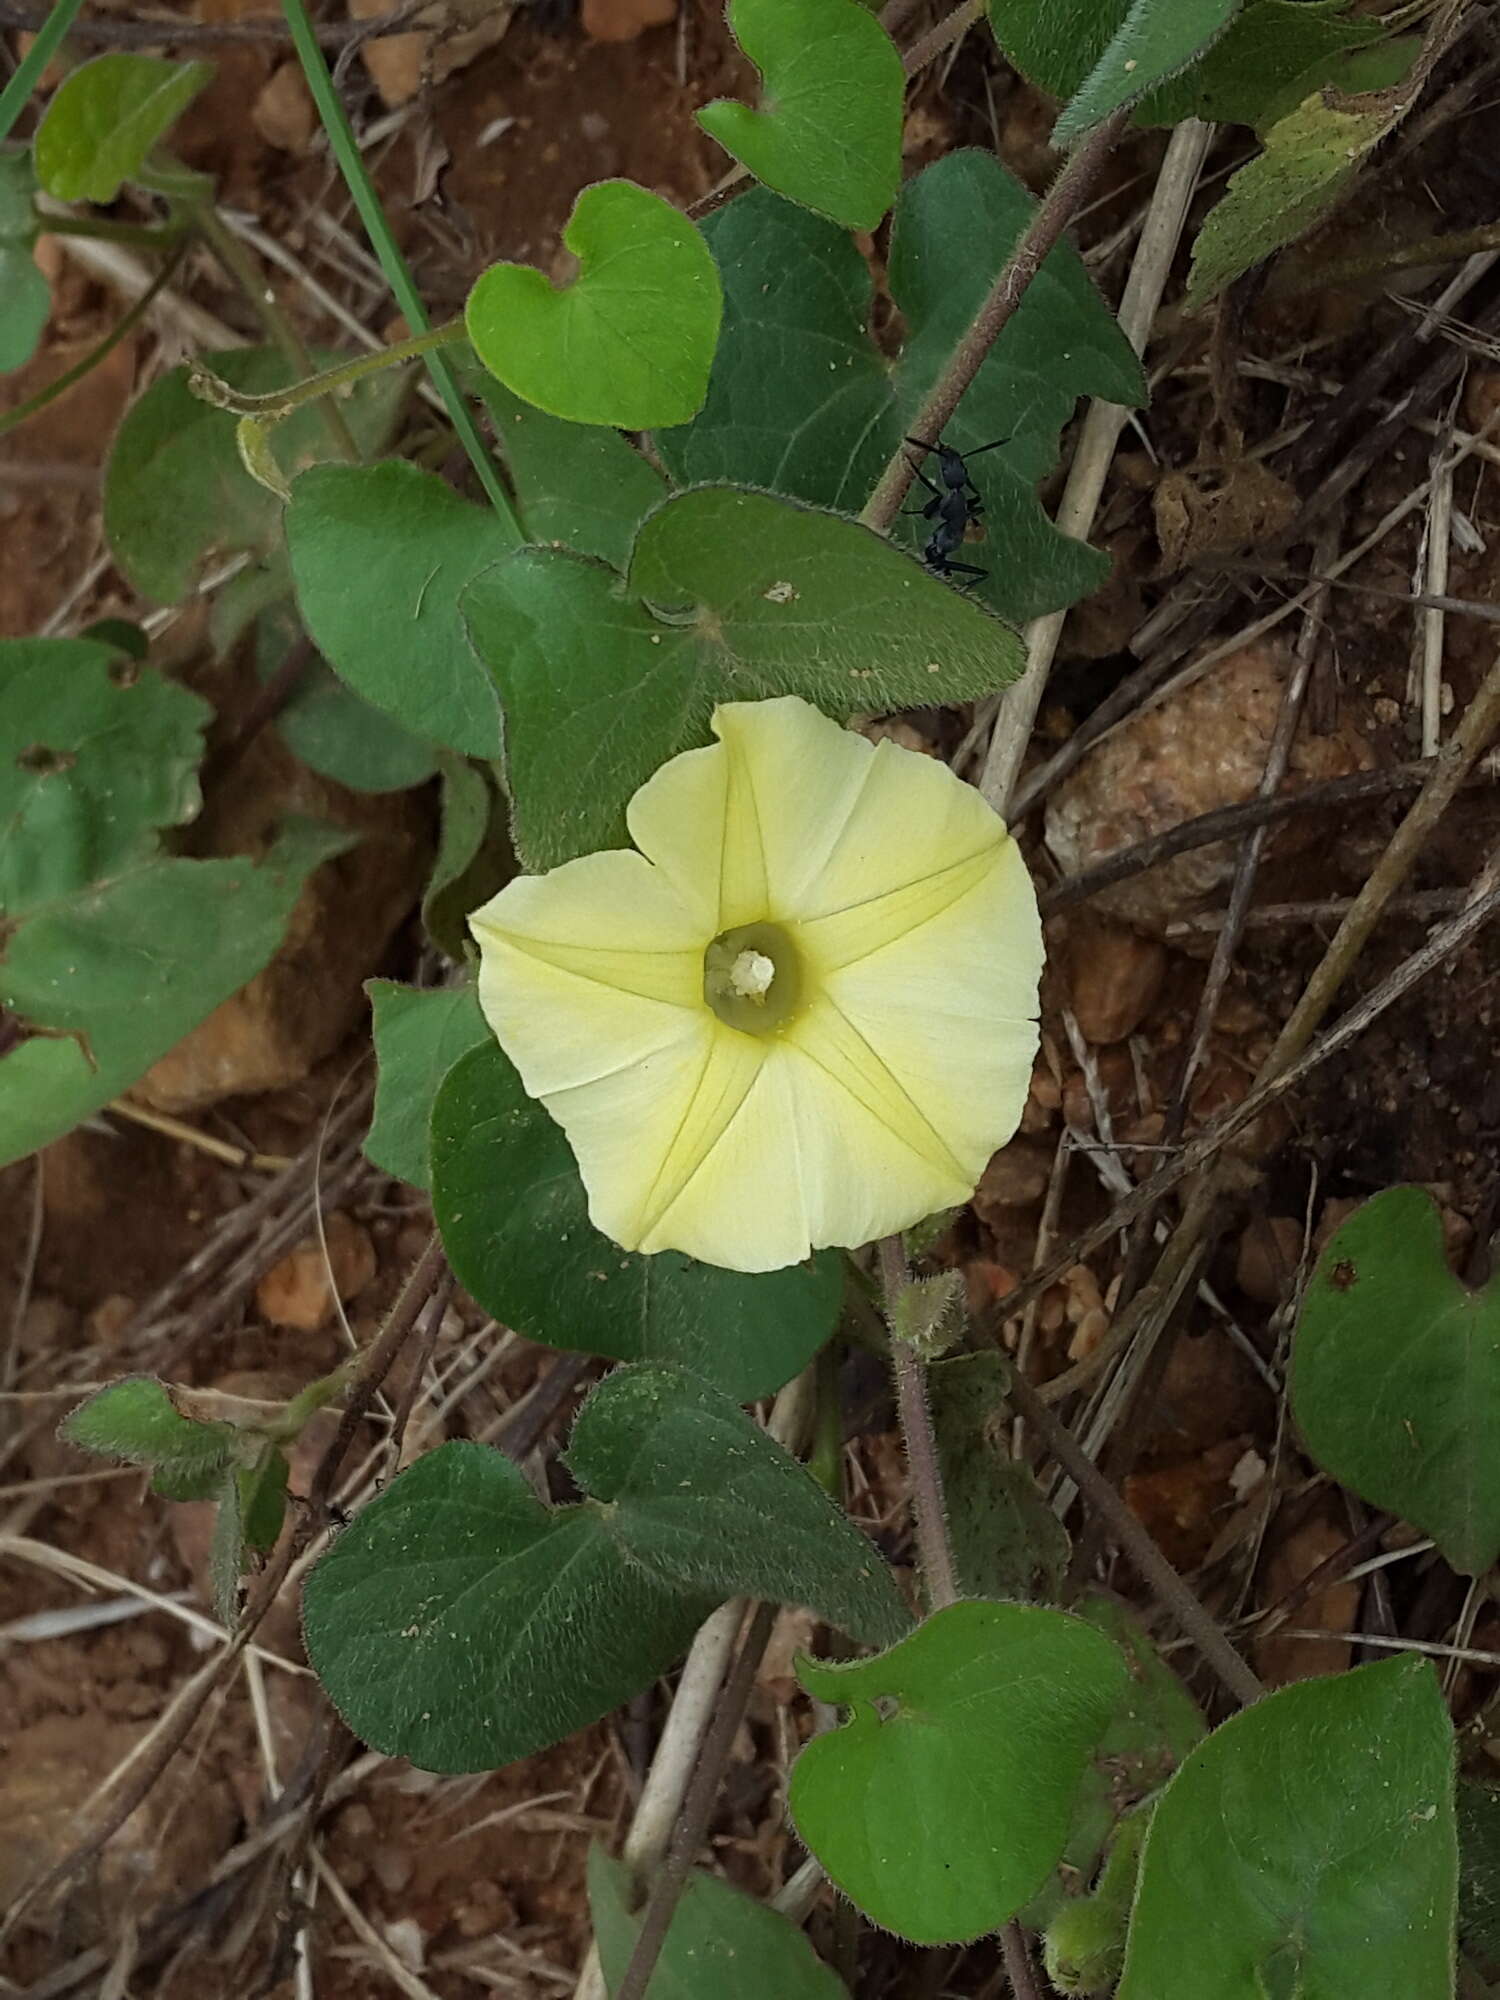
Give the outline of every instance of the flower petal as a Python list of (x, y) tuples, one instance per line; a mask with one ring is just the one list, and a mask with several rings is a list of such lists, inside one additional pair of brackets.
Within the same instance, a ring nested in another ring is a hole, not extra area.
[[(702, 1008), (703, 927), (665, 879), (638, 853), (609, 851), (578, 858), (541, 877), (518, 877), (468, 919), (487, 967), (491, 951), (501, 946), (574, 975), (578, 980), (684, 1008)], [(501, 1037), (526, 1077), (520, 1054), (503, 1033)], [(545, 1040), (551, 1025), (539, 1018), (534, 1029)]]
[(970, 1193), (990, 1156), (1013, 1135), (1025, 1103), (1038, 1039), (1036, 1017), (1043, 944), (1034, 893), (1015, 842), (1008, 838), (990, 857), (986, 873), (925, 923), (827, 975), (824, 990), (958, 1160)]

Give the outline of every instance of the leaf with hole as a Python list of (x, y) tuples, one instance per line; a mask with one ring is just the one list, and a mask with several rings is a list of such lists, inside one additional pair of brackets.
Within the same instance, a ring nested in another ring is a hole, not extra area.
[(482, 274), (469, 294), (464, 316), (472, 346), (483, 365), (514, 393), (555, 416), (582, 423), (638, 430), (687, 421), (702, 405), (719, 326), (723, 300), (714, 261), (697, 229), (671, 202), (633, 183), (616, 179), (584, 188), (563, 231), (563, 242), (581, 267), (572, 283), (558, 287), (532, 267), (497, 263)]
[(465, 501), (441, 479), (408, 463), (394, 460), (371, 466), (318, 465), (295, 480), (286, 514), (286, 539), (299, 608), (310, 637), (347, 686), (406, 728), (461, 754), (495, 758), (502, 747), (499, 704), (493, 680), (468, 645), (458, 611), (459, 596), (473, 577), (515, 545), (494, 511)]
[(1016, 634), (858, 523), (756, 492), (713, 487), (674, 495), (643, 522), (626, 577), (566, 553), (527, 549), (478, 577), (462, 600), (470, 637), (500, 684), (506, 711), (506, 753), (517, 849), (533, 869), (625, 841), (624, 810), (631, 795), (668, 757), (706, 742), (715, 703), (797, 693), (837, 717), (976, 697), (1016, 678), (1024, 657)]
[(849, 229), (875, 230), (894, 198), (900, 181), (902, 120), (905, 80), (900, 55), (876, 16), (856, 0), (730, 0), (729, 23), (733, 36), (764, 79), (761, 109), (754, 110), (731, 100), (717, 100), (697, 113), (701, 126), (765, 186)]
[(0, 909), (11, 923), (57, 898), (149, 859), (157, 850), (159, 829), (180, 825), (196, 816), (200, 803), (197, 769), (211, 708), (203, 699), (147, 668), (124, 664), (113, 648), (86, 640), (19, 640), (0, 645), (0, 886)]
[(446, 1073), (473, 1047), (491, 1038), (471, 985), (418, 989), (374, 978), (365, 984), (372, 1005), (377, 1074), (374, 1114), (363, 1150), (377, 1168), (423, 1190), (429, 1186), (429, 1128), (434, 1099)]
[(192, 1419), (180, 1413), (167, 1386), (155, 1377), (133, 1376), (106, 1385), (63, 1419), (58, 1432), (63, 1441), (90, 1452), (151, 1468), (153, 1491), (180, 1501), (207, 1498), (218, 1490), (235, 1459), (238, 1436), (233, 1424)]
[(36, 265), (31, 251), (39, 230), (32, 200), (34, 185), (29, 154), (0, 152), (0, 374), (21, 368), (31, 359), (51, 311), (51, 288)]
[(419, 1460), (363, 1510), (311, 1574), (303, 1608), (309, 1656), (328, 1693), (356, 1733), (373, 1746), (436, 1770), (488, 1770), (558, 1741), (643, 1689), (679, 1656), (710, 1609), (735, 1594), (810, 1604), (822, 1617), (877, 1644), (907, 1622), (900, 1595), (881, 1558), (808, 1474), (726, 1397), (680, 1370), (636, 1367), (615, 1371), (594, 1391), (577, 1419), (566, 1461), (587, 1498), (572, 1506), (544, 1507), (518, 1468), (496, 1450), (464, 1442), (449, 1443)]
[[(249, 555), (253, 571), (273, 573), (240, 620), (241, 628), (290, 588), (282, 540), (282, 503), (247, 474), (236, 449), (234, 413), (213, 407), (190, 392), (185, 366), (160, 376), (130, 408), (115, 438), (104, 477), (104, 525), (113, 555), (132, 586), (158, 603), (180, 603), (209, 570), (237, 555)], [(408, 386), (407, 370), (387, 370), (357, 385), (339, 406), (362, 453), (376, 453), (392, 435)], [(285, 357), (275, 349), (250, 348), (207, 354), (204, 364), (238, 391), (259, 395), (287, 385), (294, 373)], [(272, 449), (284, 477), (290, 479), (334, 450), (317, 403), (298, 410), (273, 432)], [(342, 357), (315, 351), (313, 367), (329, 366)], [(221, 628), (216, 635), (222, 653), (238, 633)], [(234, 582), (244, 589), (244, 572)]]
[[(756, 2000), (848, 2000), (847, 1989), (831, 1968), (820, 1961), (803, 1931), (784, 1916), (720, 1878), (695, 1869), (689, 1875), (646, 1992), (654, 2000)], [(613, 1860), (596, 1840), (590, 1846), (587, 1865), (590, 1914), (607, 1988), (614, 1994), (624, 1979), (641, 1925), (642, 1912), (631, 1908), (632, 1876), (623, 1862)]]
[(136, 180), (150, 153), (214, 74), (214, 64), (202, 61), (176, 62), (152, 56), (116, 51), (97, 56), (75, 69), (56, 90), (38, 128), (34, 144), (35, 170), (41, 186), (58, 200), (113, 203), (125, 182)]
[[(681, 484), (733, 480), (841, 511), (859, 511), (916, 420), (919, 409), (1034, 212), (1034, 198), (991, 155), (964, 149), (909, 180), (895, 205), (888, 277), (907, 337), (895, 368), (871, 341), (872, 286), (869, 268), (844, 231), (762, 190), (752, 190), (708, 219), (705, 229), (723, 274), (727, 308), (707, 404), (692, 426), (660, 432), (656, 442), (669, 471)], [(1145, 394), (1139, 363), (1070, 244), (1054, 250), (981, 368), (946, 436), (961, 449), (1005, 443), (973, 461), (970, 469), (985, 502), (981, 536), (962, 556), (990, 573), (967, 592), (1017, 624), (1072, 602), (1098, 586), (1108, 569), (1103, 555), (1055, 529), (1036, 499), (1036, 485), (1054, 469), (1059, 434), (1083, 393), (1136, 404)], [(932, 529), (916, 510), (897, 519), (893, 538), (919, 551)], [(915, 489), (914, 510), (931, 497)]]
[(1367, 2000), (1376, 1993), (1411, 2000), (1445, 2000), (1452, 1994), (1457, 1864), (1454, 1811), (1452, 1726), (1430, 1663), (1409, 1656), (1286, 1687), (1225, 1722), (1186, 1761), (1157, 1803), (1146, 1839), (1119, 2000)]
[(1478, 1577), (1500, 1557), (1500, 1459), (1494, 1444), (1500, 1429), (1500, 1276), (1477, 1290), (1462, 1284), (1448, 1265), (1441, 1217), (1432, 1196), (1419, 1187), (1397, 1187), (1375, 1196), (1344, 1223), (1324, 1249), (1305, 1295), (1297, 1323), (1289, 1381), (1292, 1411), (1309, 1453), (1324, 1470), (1376, 1507), (1390, 1510), (1431, 1535), (1452, 1567)]
[(515, 395), (492, 376), (476, 366), (465, 377), (489, 411), (530, 543), (565, 547), (623, 569), (641, 519), (667, 494), (661, 473), (614, 428), (563, 421)]
[(592, 1226), (576, 1161), (559, 1126), (528, 1096), (500, 1047), (488, 1038), (447, 1073), (434, 1102), (431, 1130), (431, 1172), (434, 1211), (452, 1267), (467, 1290), (494, 1317), (530, 1338), (554, 1347), (630, 1361), (667, 1362), (693, 1370), (739, 1401), (773, 1392), (800, 1370), (834, 1332), (843, 1295), (838, 1253), (821, 1253), (808, 1264), (758, 1276), (732, 1272), (669, 1251), (645, 1257), (624, 1252)]
[(1123, 1691), (1127, 1670), (1120, 1649), (1089, 1623), (1049, 1608), (965, 1600), (934, 1613), (918, 1630), (877, 1658), (845, 1663), (798, 1660), (798, 1676), (809, 1695), (851, 1710), (844, 1726), (809, 1743), (793, 1768), (788, 1803), (798, 1833), (836, 1885), (877, 1924), (919, 1944), (969, 1940), (1006, 1922), (1035, 1895), (1061, 1856), (1087, 1763)]

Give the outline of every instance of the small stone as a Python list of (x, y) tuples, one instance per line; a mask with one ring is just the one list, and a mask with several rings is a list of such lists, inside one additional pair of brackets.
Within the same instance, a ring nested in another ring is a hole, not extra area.
[(1289, 1298), (1303, 1249), (1303, 1226), (1290, 1216), (1261, 1216), (1252, 1218), (1241, 1235), (1236, 1253), (1236, 1282), (1245, 1295), (1264, 1307), (1276, 1307)]
[(1054, 1148), (1047, 1144), (1027, 1139), (1016, 1139), (995, 1154), (987, 1166), (974, 1197), (974, 1206), (981, 1219), (989, 1221), (990, 1211), (1026, 1206), (1041, 1199), (1045, 1192), (1050, 1175)]
[(300, 155), (307, 147), (317, 124), (316, 112), (299, 64), (288, 60), (278, 67), (262, 87), (252, 108), (251, 117), (256, 130), (267, 143), (282, 151)]
[(263, 1317), (274, 1324), (311, 1332), (320, 1327), (333, 1312), (335, 1289), (340, 1300), (346, 1301), (361, 1292), (376, 1275), (376, 1256), (368, 1232), (347, 1216), (337, 1212), (326, 1218), (327, 1255), (316, 1236), (302, 1243), (267, 1272), (257, 1285), (256, 1304)]
[(1162, 944), (1127, 928), (1089, 916), (1077, 919), (1069, 928), (1067, 963), (1073, 1012), (1084, 1039), (1093, 1044), (1116, 1044), (1128, 1038), (1141, 1024), (1161, 992), (1168, 965), (1168, 956)]
[(585, 33), (596, 42), (614, 43), (634, 40), (647, 30), (674, 21), (677, 11), (677, 0), (582, 0), (580, 17)]

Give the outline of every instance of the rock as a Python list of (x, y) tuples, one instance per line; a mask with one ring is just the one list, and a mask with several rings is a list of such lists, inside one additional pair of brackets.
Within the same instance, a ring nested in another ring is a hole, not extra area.
[(317, 124), (316, 112), (299, 64), (288, 60), (277, 68), (261, 89), (252, 108), (251, 117), (257, 131), (266, 142), (279, 150), (299, 155), (307, 148)]
[(1160, 994), (1169, 963), (1166, 950), (1157, 940), (1090, 914), (1080, 914), (1069, 925), (1067, 964), (1072, 1010), (1085, 1040), (1096, 1045), (1122, 1042), (1139, 1027)]
[[(1202, 814), (1249, 799), (1260, 783), (1279, 708), (1288, 664), (1286, 653), (1264, 641), (1231, 655), (1184, 690), (1128, 720), (1086, 755), (1048, 801), (1046, 842), (1067, 876), (1078, 874), (1113, 853)], [(1221, 842), (1180, 855), (1093, 897), (1091, 907), (1160, 938), (1171, 921), (1207, 908), (1222, 892), (1235, 868), (1236, 844)], [(1285, 790), (1368, 768), (1371, 754), (1350, 728), (1330, 736), (1312, 736), (1303, 725), (1293, 748)], [(1274, 833), (1269, 849), (1284, 857), (1327, 835), (1310, 819), (1291, 821)]]
[(335, 1293), (344, 1302), (360, 1293), (376, 1275), (377, 1261), (370, 1235), (349, 1217), (338, 1211), (326, 1218), (327, 1257), (316, 1235), (303, 1242), (264, 1274), (256, 1289), (256, 1305), (263, 1316), (273, 1324), (313, 1332), (333, 1314)]
[(677, 0), (582, 0), (580, 16), (585, 33), (595, 42), (621, 42), (633, 40), (649, 28), (664, 25), (674, 20), (677, 12)]
[(352, 848), (316, 868), (302, 891), (281, 946), (266, 967), (149, 1070), (130, 1093), (155, 1108), (179, 1115), (232, 1096), (275, 1089), (297, 1081), (337, 1046), (364, 1011), (363, 981), (378, 965), (394, 932), (419, 896), (430, 854), (430, 830), (419, 801), (405, 794), (357, 794), (296, 764), (272, 730), (264, 730), (213, 797), (194, 833), (197, 853), (264, 853), (282, 819), (296, 813), (341, 825), (359, 836)]
[(1241, 1235), (1236, 1254), (1236, 1282), (1245, 1295), (1262, 1306), (1275, 1307), (1289, 1299), (1303, 1249), (1303, 1227), (1294, 1217), (1266, 1215), (1252, 1218)]
[[(361, 58), (385, 106), (391, 110), (410, 101), (424, 85), (440, 83), (500, 40), (508, 27), (514, 10), (510, 0), (442, 0), (421, 14), (412, 30), (377, 38), (362, 45)], [(376, 18), (391, 11), (390, 0), (349, 0), (348, 14), (355, 20)]]
[[(77, 1833), (73, 1816), (138, 1746), (145, 1728), (85, 1713), (51, 1715), (9, 1734), (0, 1775), (0, 1903), (9, 1908), (19, 1892), (72, 1849)], [(87, 1890), (76, 1891), (68, 1907), (91, 1935), (110, 1930), (120, 1920), (191, 1893), (232, 1838), (236, 1814), (226, 1789), (193, 1758), (175, 1764), (106, 1847), (89, 1873)], [(33, 1906), (27, 1918), (39, 1927), (46, 1922), (45, 1909)], [(191, 1810), (184, 1810), (185, 1793), (190, 1793)]]
[(989, 1221), (991, 1210), (1002, 1210), (1029, 1205), (1043, 1198), (1051, 1171), (1054, 1149), (1050, 1144), (1018, 1138), (995, 1154), (987, 1166), (974, 1197), (974, 1207), (982, 1220)]

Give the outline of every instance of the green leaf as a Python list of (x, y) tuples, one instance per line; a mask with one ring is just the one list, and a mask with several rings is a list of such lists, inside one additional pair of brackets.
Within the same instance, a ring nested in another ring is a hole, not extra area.
[(450, 1442), (420, 1460), (359, 1514), (307, 1581), (304, 1609), (308, 1656), (349, 1726), (371, 1745), (436, 1770), (485, 1770), (527, 1755), (586, 1725), (644, 1687), (683, 1652), (696, 1626), (719, 1601), (742, 1593), (793, 1603), (806, 1595), (820, 1614), (870, 1637), (899, 1630), (906, 1615), (892, 1578), (874, 1550), (810, 1478), (729, 1400), (681, 1371), (636, 1367), (618, 1371), (595, 1390), (576, 1422), (568, 1460), (589, 1500), (559, 1509), (542, 1506), (517, 1467), (494, 1449)]
[(506, 753), (517, 847), (529, 867), (540, 868), (625, 840), (624, 811), (630, 796), (666, 758), (707, 741), (715, 703), (798, 693), (836, 717), (972, 698), (1014, 680), (1024, 659), (1018, 636), (880, 537), (848, 519), (801, 508), (763, 493), (705, 487), (675, 495), (642, 524), (627, 577), (566, 553), (525, 550), (480, 576), (462, 600), (471, 640), (500, 683), (506, 711)]
[[(1348, 0), (1250, 0), (1208, 52), (1179, 77), (1151, 92), (1136, 109), (1137, 123), (1171, 125), (1190, 116), (1257, 127), (1290, 110), (1325, 83), (1337, 78), (1345, 54), (1379, 42), (1386, 32), (1379, 20), (1348, 16)], [(1282, 102), (1288, 90), (1297, 92), (1290, 104)]]
[(883, 1656), (850, 1663), (798, 1661), (801, 1683), (815, 1699), (851, 1706), (847, 1723), (810, 1743), (793, 1768), (788, 1803), (799, 1834), (837, 1886), (877, 1924), (921, 1944), (966, 1940), (1004, 1924), (1035, 1894), (1062, 1853), (1075, 1798), (1091, 1753), (1119, 1699), (1128, 1670), (1118, 1649), (1089, 1623), (1052, 1609), (969, 1600), (942, 1609)]
[(153, 859), (38, 909), (6, 942), (0, 962), (0, 1001), (42, 1030), (0, 1060), (0, 1166), (57, 1138), (120, 1094), (215, 1008), (257, 973), (278, 945), (308, 872), (348, 844), (347, 835), (326, 827), (293, 821), (258, 866), (245, 857), (223, 860)]
[(354, 691), (409, 730), (463, 754), (495, 758), (502, 747), (499, 704), (492, 678), (469, 649), (458, 612), (459, 595), (473, 577), (512, 546), (495, 512), (464, 500), (439, 478), (401, 460), (370, 466), (320, 465), (296, 479), (286, 514), (286, 538), (298, 602), (307, 631), (331, 666)]
[(237, 1434), (232, 1424), (188, 1419), (177, 1410), (167, 1386), (155, 1377), (135, 1376), (107, 1384), (66, 1417), (58, 1429), (61, 1439), (82, 1449), (153, 1469), (152, 1489), (176, 1500), (205, 1498), (217, 1490), (234, 1458)]
[(1196, 240), (1185, 303), (1189, 310), (1203, 305), (1237, 277), (1314, 228), (1339, 200), (1363, 158), (1389, 130), (1392, 114), (1383, 101), (1361, 111), (1333, 107), (1314, 94), (1265, 133), (1265, 149), (1232, 177), (1224, 194), (1202, 225)]
[(124, 667), (113, 649), (87, 640), (0, 641), (0, 911), (12, 923), (42, 905), (154, 855), (158, 828), (180, 825), (195, 816), (200, 806), (197, 766), (211, 709), (205, 701), (147, 668)]
[(114, 52), (97, 56), (73, 71), (53, 94), (33, 144), (37, 177), (46, 192), (63, 201), (113, 202), (125, 182), (135, 180), (152, 149), (214, 75), (214, 64), (205, 61), (177, 62), (140, 54)]
[(1368, 2000), (1377, 1993), (1409, 2000), (1448, 2000), (1452, 1986), (1457, 1865), (1453, 1795), (1453, 1734), (1432, 1668), (1426, 1661), (1405, 1657), (1286, 1687), (1226, 1722), (1189, 1758), (1160, 1799), (1148, 1830), (1119, 2000)]
[(1460, 1862), (1458, 1933), (1465, 1950), (1477, 1957), (1491, 1977), (1500, 1963), (1500, 1790), (1487, 1784), (1461, 1778), (1457, 1790), (1457, 1826)]
[(30, 360), (51, 313), (50, 288), (33, 260), (32, 249), (39, 229), (32, 201), (34, 181), (28, 152), (4, 152), (0, 154), (0, 373), (14, 372)]
[(563, 244), (580, 262), (579, 276), (561, 289), (530, 266), (495, 264), (480, 276), (469, 295), (464, 318), (474, 350), (486, 368), (527, 402), (569, 421), (639, 430), (686, 421), (702, 406), (723, 303), (715, 264), (698, 230), (671, 203), (632, 182), (616, 179), (584, 188), (563, 231)]
[[(689, 1876), (646, 1991), (648, 2000), (753, 2000), (848, 2000), (847, 1990), (835, 1973), (818, 1959), (807, 1936), (789, 1920), (720, 1878), (694, 1869)], [(641, 1924), (641, 1912), (630, 1909), (631, 1873), (596, 1841), (590, 1844), (587, 1867), (590, 1914), (607, 1987), (612, 1995), (622, 1983)]]
[(895, 196), (900, 179), (901, 137), (905, 81), (900, 55), (879, 20), (856, 0), (730, 0), (729, 23), (733, 36), (764, 79), (762, 108), (756, 112), (732, 100), (719, 100), (698, 111), (698, 123), (758, 179), (781, 195), (851, 229), (875, 230)]
[(1500, 1557), (1500, 1458), (1494, 1446), (1500, 1427), (1500, 1276), (1478, 1290), (1462, 1285), (1448, 1266), (1440, 1217), (1434, 1199), (1420, 1187), (1398, 1187), (1379, 1194), (1356, 1211), (1328, 1243), (1310, 1281), (1298, 1320), (1289, 1385), (1293, 1412), (1310, 1454), (1325, 1470), (1375, 1506), (1391, 1510), (1432, 1536), (1453, 1568), (1478, 1576)]
[(273, 1548), (279, 1537), (285, 1516), (287, 1491), (290, 1467), (284, 1452), (269, 1443), (253, 1465), (239, 1469), (236, 1475), (242, 1540), (247, 1548), (264, 1552)]
[[(1034, 212), (1034, 197), (990, 155), (967, 149), (950, 155), (907, 183), (896, 205), (888, 277), (908, 338), (895, 370), (870, 340), (872, 289), (869, 267), (843, 231), (761, 190), (751, 190), (705, 224), (726, 286), (726, 316), (705, 411), (691, 426), (658, 434), (662, 459), (679, 483), (733, 480), (843, 511), (858, 512), (915, 422), (921, 405)], [(1086, 544), (1059, 534), (1038, 504), (1035, 488), (1055, 465), (1058, 436), (1082, 393), (1134, 404), (1146, 395), (1139, 364), (1070, 244), (1051, 253), (966, 395), (946, 437), (964, 451), (1006, 438), (1005, 448), (974, 459), (971, 470), (985, 501), (984, 536), (965, 556), (990, 572), (971, 593), (1017, 624), (1072, 602), (1102, 582), (1108, 563)], [(918, 551), (932, 530), (917, 514), (896, 522), (894, 537)]]
[(1095, 1889), (1091, 1893), (1071, 1895), (1061, 1902), (1045, 1928), (1044, 1959), (1048, 1979), (1066, 1996), (1113, 1993), (1122, 1969), (1130, 1911), (1139, 1870), (1140, 1853), (1152, 1811), (1148, 1808), (1135, 1811), (1122, 1819)]
[[(1117, 30), (1059, 118), (1053, 132), (1053, 145), (1070, 147), (1117, 109), (1138, 99), (1144, 91), (1168, 79), (1211, 46), (1238, 12), (1243, 0), (1131, 0)], [(1004, 5), (1004, 0), (991, 0), (992, 8)]]
[(966, 1595), (1049, 1602), (1058, 1596), (1071, 1549), (1068, 1534), (1041, 1494), (1028, 1465), (1011, 1457), (1007, 1441), (1012, 1419), (1003, 1393), (1010, 1371), (1000, 1354), (980, 1353), (941, 1361), (928, 1370), (928, 1387), (940, 1458), (949, 1531), (961, 1587)]
[(508, 810), (498, 795), (492, 771), (446, 753), (441, 759), (442, 797), (438, 853), (423, 897), (422, 916), (429, 937), (449, 958), (462, 963), (471, 945), (465, 921), (470, 911), (489, 899), (517, 872), (508, 832)]
[(418, 989), (374, 978), (365, 984), (372, 1004), (377, 1076), (374, 1116), (364, 1147), (366, 1155), (379, 1169), (423, 1190), (429, 1186), (429, 1131), (433, 1102), (444, 1076), (468, 1050), (491, 1038), (471, 985)]
[(472, 388), (485, 402), (495, 427), (496, 439), (520, 507), (529, 542), (565, 547), (624, 569), (641, 518), (666, 495), (665, 481), (647, 459), (613, 428), (562, 421), (518, 397), (486, 371), (472, 369)]
[[(301, 672), (295, 691), (276, 716), (275, 727), (289, 750), (309, 768), (353, 790), (376, 793), (408, 789), (427, 781), (437, 769), (440, 754), (430, 742), (423, 742), (345, 686), (322, 660), (314, 657)], [(300, 632), (291, 598), (283, 598), (256, 621), (256, 672), (263, 683), (271, 680)]]
[[(130, 409), (117, 433), (105, 474), (104, 522), (113, 555), (132, 586), (158, 603), (179, 603), (208, 569), (241, 552), (275, 574), (252, 614), (290, 589), (282, 543), (282, 504), (244, 470), (235, 442), (235, 415), (203, 401), (190, 391), (186, 366), (160, 376)], [(339, 406), (363, 454), (380, 450), (393, 431), (408, 385), (406, 370), (386, 370), (358, 384)], [(286, 386), (293, 374), (285, 357), (275, 349), (237, 349), (203, 356), (204, 364), (236, 390), (255, 395)], [(302, 408), (273, 430), (271, 448), (286, 480), (330, 454), (332, 445), (317, 404)], [(332, 365), (340, 356), (320, 351), (310, 357), (317, 368)], [(218, 632), (221, 649), (234, 635)], [(245, 575), (234, 580), (243, 591)]]
[(452, 1068), (436, 1095), (431, 1128), (432, 1205), (449, 1259), (460, 1281), (488, 1313), (528, 1337), (551, 1346), (624, 1360), (668, 1362), (692, 1369), (739, 1401), (770, 1393), (796, 1374), (832, 1335), (843, 1298), (838, 1254), (822, 1253), (807, 1265), (755, 1276), (731, 1272), (668, 1251), (648, 1256), (627, 1254), (592, 1227), (576, 1163), (561, 1129), (525, 1091), (499, 1046), (488, 1040)]

